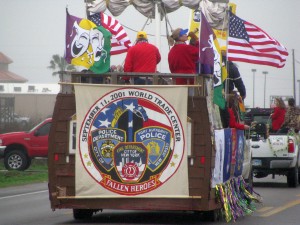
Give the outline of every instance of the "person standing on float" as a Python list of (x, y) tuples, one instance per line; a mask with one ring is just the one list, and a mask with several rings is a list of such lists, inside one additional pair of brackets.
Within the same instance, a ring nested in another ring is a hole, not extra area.
[[(191, 32), (188, 33), (188, 29), (177, 28), (173, 31), (171, 36), (169, 38), (169, 43), (172, 47), (168, 55), (168, 60), (170, 72), (173, 73), (192, 74), (196, 74), (196, 64), (199, 60), (199, 42), (195, 33)], [(176, 78), (176, 84), (179, 85), (190, 84), (194, 84), (194, 78)], [(193, 40), (196, 40), (194, 45), (190, 45), (186, 43), (189, 35)]]

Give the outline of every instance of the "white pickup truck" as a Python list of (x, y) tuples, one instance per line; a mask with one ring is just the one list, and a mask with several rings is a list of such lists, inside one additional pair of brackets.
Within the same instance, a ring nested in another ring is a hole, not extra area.
[(272, 174), (274, 179), (274, 175), (283, 175), (287, 176), (287, 182), (289, 187), (297, 187), (299, 183), (300, 179), (300, 172), (299, 143), (299, 134), (292, 133), (284, 134), (274, 134), (268, 132), (268, 126), (264, 123), (257, 123), (255, 127), (251, 130), (251, 137), (250, 144), (252, 155), (252, 165), (253, 173), (254, 177), (258, 178), (262, 178)]

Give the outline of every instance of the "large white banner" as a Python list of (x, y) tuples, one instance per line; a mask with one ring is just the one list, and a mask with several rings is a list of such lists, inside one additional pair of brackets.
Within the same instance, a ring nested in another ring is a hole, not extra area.
[(213, 187), (214, 187), (218, 184), (224, 183), (223, 182), (223, 168), (225, 153), (225, 140), (224, 131), (223, 129), (221, 130), (215, 130), (215, 149), (216, 153), (215, 160), (215, 167), (213, 171), (212, 186)]
[(76, 180), (76, 197), (119, 197), (138, 196), (151, 197), (158, 196), (162, 197), (189, 196), (188, 185), (187, 152), (185, 140), (185, 132), (187, 124), (187, 97), (188, 89), (182, 86), (158, 87), (145, 86), (136, 88), (131, 86), (110, 86), (79, 84), (75, 86), (77, 123)]

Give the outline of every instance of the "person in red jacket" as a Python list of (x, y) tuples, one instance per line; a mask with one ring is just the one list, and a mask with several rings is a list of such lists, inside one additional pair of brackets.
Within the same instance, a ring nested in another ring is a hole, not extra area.
[(270, 115), (272, 120), (272, 132), (277, 132), (281, 127), (284, 121), (284, 119), (286, 112), (286, 107), (284, 101), (280, 98), (275, 98), (275, 103), (276, 105), (274, 109), (274, 112)]
[(238, 107), (236, 103), (238, 102), (237, 98), (235, 97), (238, 97), (234, 95), (229, 97), (228, 105), (229, 121), (229, 126), (230, 128), (234, 128), (242, 130), (246, 130), (250, 128), (248, 125), (240, 123), (237, 118), (238, 118), (236, 115), (235, 117), (234, 108), (236, 109), (235, 111), (238, 112)]
[[(170, 72), (173, 73), (196, 74), (196, 64), (199, 59), (199, 41), (196, 41), (194, 45), (190, 45), (186, 43), (188, 39), (188, 34), (187, 36), (188, 29), (176, 28), (172, 33), (169, 39), (170, 45), (175, 45), (171, 49), (168, 55), (168, 60)], [(190, 84), (194, 84), (194, 79), (180, 78), (176, 78), (176, 84), (179, 85)], [(192, 32), (190, 32), (189, 35), (192, 38), (196, 40), (196, 35)]]
[[(126, 56), (125, 61), (124, 68), (124, 72), (133, 72), (150, 73), (154, 73), (158, 70), (156, 70), (157, 65), (161, 60), (161, 56), (159, 51), (157, 47), (153, 45), (148, 42), (147, 33), (143, 31), (138, 31), (137, 36), (136, 44), (129, 49)], [(135, 78), (134, 81), (135, 84), (146, 84), (146, 78)], [(129, 77), (124, 77), (126, 78), (122, 78), (128, 83), (129, 81)]]
[(234, 128), (242, 130), (246, 130), (249, 129), (249, 126), (245, 124), (240, 123), (236, 121), (236, 117), (235, 116), (232, 108), (228, 108), (229, 116), (229, 126), (230, 128)]

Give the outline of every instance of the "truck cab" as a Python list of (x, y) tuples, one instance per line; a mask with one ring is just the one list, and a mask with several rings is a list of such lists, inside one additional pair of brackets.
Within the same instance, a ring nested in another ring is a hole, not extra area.
[(48, 157), (48, 137), (50, 130), (52, 118), (48, 118), (43, 121), (28, 131), (18, 132), (12, 132), (8, 133), (0, 134), (0, 157), (4, 159), (4, 164), (6, 169), (11, 170), (24, 170), (28, 169), (31, 164), (31, 160), (36, 157)]

